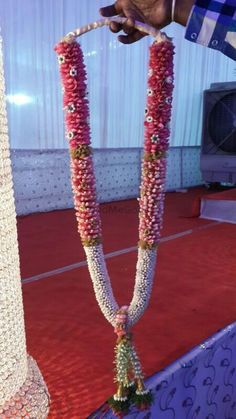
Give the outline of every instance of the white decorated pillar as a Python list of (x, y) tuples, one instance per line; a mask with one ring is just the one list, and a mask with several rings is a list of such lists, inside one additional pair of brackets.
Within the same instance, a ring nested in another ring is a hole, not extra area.
[(31, 357), (27, 356), (26, 347), (20, 271), (15, 208), (13, 192), (13, 187), (9, 146), (8, 129), (5, 96), (5, 89), (3, 65), (2, 40), (0, 36), (0, 419), (7, 418), (28, 417), (40, 419), (46, 418), (48, 413), (49, 399), (47, 389), (36, 363)]

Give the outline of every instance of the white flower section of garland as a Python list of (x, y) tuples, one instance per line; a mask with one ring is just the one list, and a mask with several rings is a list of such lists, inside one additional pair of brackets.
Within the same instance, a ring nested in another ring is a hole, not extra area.
[(84, 248), (87, 258), (88, 266), (90, 274), (92, 280), (95, 293), (99, 306), (106, 319), (115, 327), (115, 317), (119, 308), (118, 304), (115, 300), (111, 286), (111, 284), (107, 270), (105, 261), (104, 256), (102, 245), (98, 245), (86, 247)]
[(133, 298), (129, 307), (128, 312), (129, 326), (131, 327), (141, 318), (147, 307), (150, 299), (152, 288), (156, 262), (157, 256), (157, 249), (143, 249), (139, 247), (138, 250), (138, 259), (136, 269), (135, 287), (134, 289)]
[[(91, 276), (96, 297), (100, 308), (106, 319), (115, 327), (116, 324), (115, 317), (119, 308), (118, 304), (115, 300), (111, 286), (111, 282), (107, 270), (102, 245), (94, 245), (96, 246), (83, 247), (86, 253), (89, 271)], [(148, 305), (151, 293), (156, 262), (157, 249), (146, 249), (138, 248), (138, 257), (134, 292), (133, 298), (128, 311), (129, 321), (129, 327), (133, 326), (142, 316)]]

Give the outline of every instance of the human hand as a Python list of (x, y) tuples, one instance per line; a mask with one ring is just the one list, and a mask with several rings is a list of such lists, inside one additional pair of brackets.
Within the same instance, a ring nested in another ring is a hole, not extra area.
[(158, 29), (160, 29), (170, 23), (171, 19), (171, 0), (117, 0), (114, 4), (100, 9), (101, 16), (110, 17), (117, 15), (128, 18), (123, 25), (113, 22), (111, 23), (110, 28), (115, 33), (122, 30), (127, 34), (118, 36), (119, 41), (126, 44), (132, 43), (139, 40), (145, 36), (145, 34), (139, 31), (134, 28), (134, 21), (137, 20), (153, 26)]
[[(118, 15), (128, 18), (123, 25), (113, 22), (110, 25), (110, 29), (115, 33), (122, 30), (127, 34), (118, 36), (119, 41), (123, 43), (128, 44), (138, 41), (146, 35), (134, 28), (134, 21), (137, 20), (153, 26), (157, 29), (161, 29), (170, 23), (171, 23), (172, 0), (117, 0), (114, 4), (100, 9), (101, 16), (110, 17)], [(192, 6), (195, 0), (176, 0), (176, 4), (174, 16), (176, 22), (185, 26)]]

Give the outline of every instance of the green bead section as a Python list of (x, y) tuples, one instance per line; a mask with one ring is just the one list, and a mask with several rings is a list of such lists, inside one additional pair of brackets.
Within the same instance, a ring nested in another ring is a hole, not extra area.
[(123, 401), (119, 401), (115, 400), (114, 399), (113, 395), (111, 398), (109, 398), (107, 402), (108, 404), (111, 408), (115, 414), (125, 414), (129, 412), (130, 404), (130, 400)]
[(131, 403), (136, 405), (139, 410), (145, 410), (149, 408), (153, 402), (153, 395), (151, 391), (148, 392), (148, 393), (141, 395), (140, 395), (135, 392), (132, 394), (131, 399)]
[(135, 348), (132, 342), (131, 337), (126, 335), (126, 336), (120, 339), (117, 344), (115, 350), (115, 357), (116, 373), (115, 382), (122, 383), (126, 386), (130, 382), (129, 378), (131, 374), (135, 379), (144, 379), (141, 363), (138, 356)]

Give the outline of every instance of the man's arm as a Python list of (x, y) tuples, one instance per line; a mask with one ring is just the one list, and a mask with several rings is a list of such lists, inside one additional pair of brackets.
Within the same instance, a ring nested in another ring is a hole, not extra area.
[(220, 51), (224, 54), (235, 60), (236, 60), (236, 0), (196, 0), (195, 4), (190, 14), (189, 20), (185, 36), (188, 40)]

